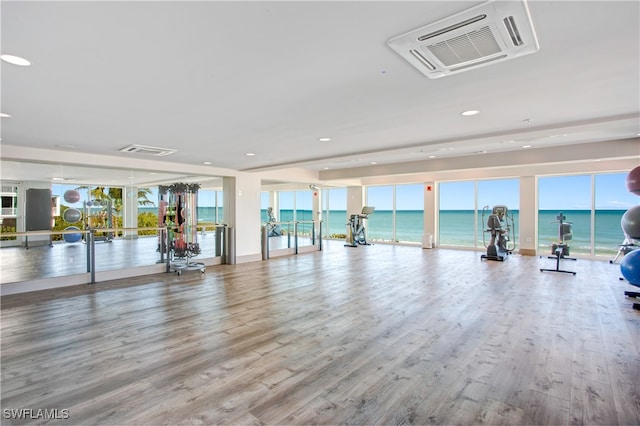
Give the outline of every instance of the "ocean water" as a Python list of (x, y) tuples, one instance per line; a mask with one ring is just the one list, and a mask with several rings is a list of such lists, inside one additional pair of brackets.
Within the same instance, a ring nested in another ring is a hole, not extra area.
[[(368, 219), (366, 225), (368, 238), (373, 241), (391, 241), (421, 243), (424, 232), (422, 211), (397, 211), (395, 218), (396, 235), (393, 237), (393, 211), (376, 210)], [(443, 245), (474, 247), (484, 247), (482, 230), (486, 225), (482, 223), (482, 211), (477, 211), (477, 225), (473, 210), (440, 210), (439, 242)], [(626, 210), (596, 210), (594, 220), (594, 241), (595, 255), (615, 255), (624, 238), (620, 223), (622, 216)], [(567, 221), (572, 223), (573, 231), (573, 239), (568, 242), (572, 253), (579, 254), (590, 254), (591, 240), (591, 212), (587, 210), (568, 210), (563, 212)], [(540, 252), (550, 251), (551, 244), (558, 240), (557, 210), (540, 210), (538, 216), (539, 236), (538, 234)], [(347, 231), (347, 214), (345, 210), (333, 210), (323, 212), (323, 234), (329, 236), (337, 234), (344, 235)], [(198, 222), (216, 222), (216, 213), (219, 222), (223, 220), (222, 208), (208, 207), (198, 207)], [(279, 221), (293, 221), (293, 210), (283, 210), (277, 213)], [(311, 210), (297, 210), (298, 220), (312, 220), (313, 216)], [(511, 232), (518, 240), (519, 224), (519, 215), (517, 210), (512, 210), (516, 230)], [(309, 233), (311, 228), (311, 224), (299, 224), (299, 233)], [(139, 212), (148, 211), (157, 213), (157, 208), (141, 207)], [(267, 220), (266, 210), (262, 210), (262, 222)], [(477, 239), (474, 235), (476, 228), (478, 232)], [(490, 238), (485, 234), (485, 241)]]

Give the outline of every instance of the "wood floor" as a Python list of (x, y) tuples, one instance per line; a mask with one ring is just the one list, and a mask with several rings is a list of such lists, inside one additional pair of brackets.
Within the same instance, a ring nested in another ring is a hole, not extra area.
[[(623, 292), (634, 288), (619, 279), (619, 266), (603, 261), (566, 261), (561, 267), (577, 271), (577, 276), (539, 271), (540, 267), (555, 267), (553, 259), (513, 256), (504, 262), (482, 261), (478, 252), (379, 245), (347, 249), (341, 242), (326, 242), (324, 251), (274, 258), (270, 261), (210, 267), (205, 274), (165, 274), (1, 298), (1, 381), (2, 424), (42, 423), (83, 425), (234, 424), (389, 424), (640, 425), (640, 314)], [(69, 414), (67, 419), (8, 419), (7, 409), (47, 409)]]

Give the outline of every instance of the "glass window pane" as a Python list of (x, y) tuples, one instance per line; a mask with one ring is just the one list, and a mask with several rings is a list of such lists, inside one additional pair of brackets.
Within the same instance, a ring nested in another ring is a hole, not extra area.
[(475, 216), (474, 212), (475, 208), (475, 183), (471, 181), (464, 182), (444, 182), (439, 184), (439, 242), (443, 245), (466, 246), (475, 246), (475, 241), (474, 234), (475, 230), (474, 221)]
[(269, 206), (269, 197), (270, 193), (267, 191), (262, 191), (261, 194), (261, 222), (264, 223), (269, 221), (268, 217), (267, 210)]
[(279, 213), (276, 217), (276, 221), (286, 222), (294, 220), (294, 205), (295, 193), (290, 191), (280, 191), (278, 194)]
[(396, 240), (400, 242), (422, 242), (422, 238), (424, 231), (424, 185), (420, 184), (413, 184), (409, 185), (396, 185)]
[(373, 241), (393, 241), (393, 186), (372, 186), (367, 188), (366, 197), (366, 205), (375, 207), (374, 213), (369, 216), (365, 225), (367, 239)]
[(591, 254), (591, 176), (587, 175), (574, 176), (545, 177), (538, 180), (538, 201), (539, 205), (538, 218), (538, 252), (551, 254), (552, 245), (560, 240), (558, 217), (561, 211), (565, 218), (564, 221), (572, 223), (572, 239), (567, 242), (571, 253), (584, 254)]
[(346, 232), (347, 214), (346, 210), (347, 194), (346, 188), (323, 189), (323, 235), (332, 238), (346, 238)]
[(625, 236), (621, 226), (621, 220), (626, 210), (638, 204), (638, 197), (627, 190), (626, 179), (627, 173), (618, 173), (616, 174), (603, 174), (595, 176), (595, 226), (594, 243), (595, 255), (603, 255), (615, 257), (618, 251), (619, 247), (625, 240)]
[[(295, 218), (296, 221), (309, 221), (313, 220), (313, 203), (312, 199), (313, 195), (313, 191), (309, 190), (295, 191), (295, 207), (296, 205)], [(298, 223), (298, 234), (311, 235), (312, 223)]]

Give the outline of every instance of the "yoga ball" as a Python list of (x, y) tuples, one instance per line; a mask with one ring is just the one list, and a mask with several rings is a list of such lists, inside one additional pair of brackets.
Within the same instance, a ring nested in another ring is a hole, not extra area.
[(73, 223), (78, 222), (80, 221), (82, 217), (82, 213), (77, 209), (73, 208), (68, 208), (70, 209), (65, 210), (63, 214), (63, 219), (68, 223)]
[[(63, 234), (63, 238), (65, 242), (70, 243), (74, 243), (80, 241), (82, 237), (82, 233), (71, 233), (69, 234)], [(64, 231), (79, 230), (79, 228), (74, 226), (70, 226), (64, 229), (66, 230)]]
[(640, 205), (631, 208), (626, 211), (623, 215), (621, 221), (621, 226), (623, 230), (624, 234), (633, 239), (640, 239)]
[(640, 249), (637, 249), (630, 252), (624, 256), (621, 262), (620, 266), (621, 272), (624, 278), (631, 284), (640, 287)]
[(64, 193), (63, 197), (66, 202), (71, 203), (75, 203), (79, 201), (80, 199), (80, 193), (76, 190), (68, 190)]
[(640, 195), (640, 165), (629, 172), (626, 178), (626, 185), (628, 190), (636, 195)]

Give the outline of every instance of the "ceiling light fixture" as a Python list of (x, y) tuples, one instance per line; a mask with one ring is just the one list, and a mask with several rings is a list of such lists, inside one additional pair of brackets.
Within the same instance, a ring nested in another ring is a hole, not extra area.
[(428, 158), (431, 159), (436, 158), (436, 156), (434, 155), (429, 155)]
[(531, 148), (531, 145), (523, 145), (522, 148), (526, 149), (527, 148)]
[(471, 116), (479, 114), (480, 111), (476, 110), (467, 110), (462, 112), (461, 115), (466, 116)]
[(19, 66), (30, 66), (31, 62), (24, 58), (13, 55), (6, 54), (2, 54), (1, 56), (0, 54), (0, 59), (8, 63)]
[(213, 164), (209, 161), (206, 161), (202, 163), (205, 165), (209, 165)]
[(255, 153), (249, 152), (248, 152), (244, 155), (249, 156), (255, 156)]
[(378, 163), (375, 161), (370, 162), (371, 165), (374, 165)]
[(319, 141), (322, 142), (326, 142), (331, 141), (331, 138), (326, 137), (323, 137), (319, 138)]
[(4, 113), (0, 113), (0, 117), (3, 118), (10, 118), (11, 116), (10, 114)]

